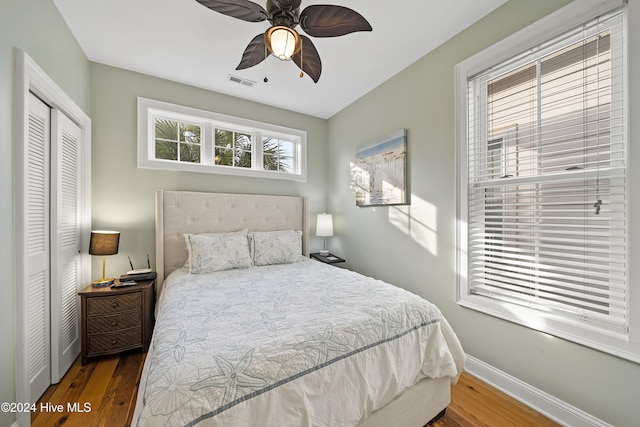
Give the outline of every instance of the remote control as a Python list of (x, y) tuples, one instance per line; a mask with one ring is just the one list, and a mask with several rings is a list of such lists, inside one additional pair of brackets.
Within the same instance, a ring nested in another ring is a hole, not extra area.
[(133, 286), (137, 284), (135, 281), (126, 281), (124, 282), (115, 283), (110, 287), (115, 288), (130, 286)]

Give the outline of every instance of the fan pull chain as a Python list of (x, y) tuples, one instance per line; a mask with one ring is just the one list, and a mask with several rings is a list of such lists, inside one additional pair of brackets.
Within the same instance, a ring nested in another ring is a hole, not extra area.
[(300, 55), (301, 67), (300, 65), (301, 71), (299, 77), (302, 78), (304, 77), (303, 68), (304, 64), (303, 45), (303, 40), (301, 37), (300, 42)]
[(267, 47), (265, 43), (265, 58), (264, 62), (265, 66), (265, 76), (263, 80), (265, 84), (266, 83), (268, 82), (267, 73), (267, 58), (268, 54), (267, 51)]

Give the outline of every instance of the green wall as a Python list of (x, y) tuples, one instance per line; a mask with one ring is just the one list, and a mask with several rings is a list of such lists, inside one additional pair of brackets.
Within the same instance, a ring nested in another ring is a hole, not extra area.
[[(4, 153), (0, 157), (0, 205), (0, 267), (4, 279), (0, 287), (0, 334), (4, 343), (0, 348), (0, 402), (15, 402), (15, 345), (22, 343), (23, 337), (15, 337), (15, 288), (13, 222), (13, 182), (14, 177), (13, 160), (13, 121), (14, 57), (16, 48), (23, 49), (88, 115), (90, 99), (90, 70), (88, 61), (51, 0), (1, 0), (0, 5), (0, 151)], [(0, 412), (0, 426), (10, 426), (15, 419), (14, 414)]]
[[(128, 255), (139, 269), (144, 265), (148, 253), (153, 267), (155, 259), (154, 214), (154, 193), (155, 189), (308, 196), (311, 216), (323, 211), (326, 205), (325, 167), (326, 159), (326, 120), (320, 119), (161, 79), (92, 62), (91, 68), (92, 122), (92, 213), (94, 229), (108, 228), (121, 231), (119, 254), (107, 258), (107, 276), (115, 277), (129, 270)], [(138, 96), (219, 113), (307, 131), (308, 162), (307, 181), (303, 182), (275, 179), (265, 179), (203, 173), (163, 171), (137, 168), (137, 100)], [(101, 261), (94, 258), (93, 271), (98, 273)], [(312, 239), (311, 248), (319, 248), (323, 242)]]
[[(566, 0), (550, 1), (512, 0), (329, 119), (329, 166), (328, 209), (335, 217), (336, 235), (331, 239), (333, 251), (349, 260), (350, 268), (406, 288), (436, 303), (442, 310), (458, 334), (467, 353), (594, 416), (619, 427), (637, 425), (640, 415), (637, 387), (640, 382), (640, 366), (636, 364), (456, 305), (455, 236), (456, 201), (454, 98), (454, 68), (456, 64), (566, 4)], [(401, 128), (407, 128), (411, 206), (400, 207), (357, 208), (350, 182), (350, 162), (355, 158), (355, 148)], [(640, 14), (633, 3), (630, 7), (632, 69), (629, 76), (637, 75), (637, 57), (633, 56), (639, 45), (634, 29), (640, 26)], [(632, 88), (634, 103), (640, 96), (637, 86)]]

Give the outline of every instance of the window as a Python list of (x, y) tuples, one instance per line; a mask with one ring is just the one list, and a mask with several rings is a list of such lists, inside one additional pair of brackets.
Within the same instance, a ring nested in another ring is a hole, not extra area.
[(160, 117), (154, 119), (155, 133), (155, 158), (161, 160), (170, 160), (182, 162), (200, 163), (201, 159), (201, 143), (202, 127), (197, 124), (192, 124)]
[(306, 132), (248, 120), (142, 98), (138, 99), (138, 166), (146, 168), (226, 174), (297, 180), (306, 180)]
[[(247, 133), (215, 128), (214, 157), (215, 165), (229, 166), (239, 168), (252, 168), (252, 163), (253, 141), (252, 135)], [(275, 169), (266, 169), (270, 171)]]
[(271, 137), (265, 137), (263, 140), (263, 164), (265, 169), (281, 171), (287, 173), (294, 169), (294, 165), (293, 160), (294, 156), (295, 144), (293, 141)]
[[(458, 262), (459, 275), (458, 302), (462, 305), (636, 360), (640, 360), (637, 343), (629, 345), (630, 332), (627, 227), (627, 175), (625, 10), (620, 8), (610, 12), (593, 11), (595, 17), (546, 41), (551, 25), (557, 25), (565, 8), (526, 31), (528, 37), (516, 37), (486, 51), (457, 66), (459, 191)], [(536, 37), (539, 44), (522, 49), (522, 39), (534, 44)], [(512, 55), (504, 57), (505, 45)]]

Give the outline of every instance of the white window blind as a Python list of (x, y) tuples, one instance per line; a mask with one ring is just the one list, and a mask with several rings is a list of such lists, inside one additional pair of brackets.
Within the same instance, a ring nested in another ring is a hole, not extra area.
[(558, 317), (586, 323), (602, 329), (623, 333), (628, 330), (627, 229), (627, 189), (625, 115), (625, 67), (624, 14), (620, 10), (596, 19), (467, 79), (468, 246), (467, 268), (468, 292), (503, 302), (524, 306)]

